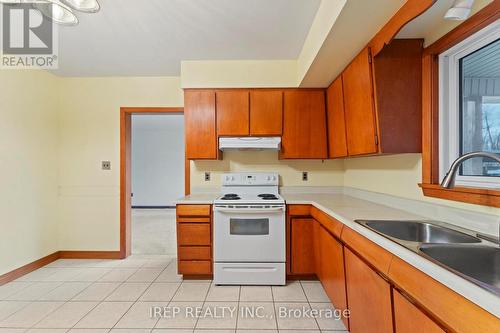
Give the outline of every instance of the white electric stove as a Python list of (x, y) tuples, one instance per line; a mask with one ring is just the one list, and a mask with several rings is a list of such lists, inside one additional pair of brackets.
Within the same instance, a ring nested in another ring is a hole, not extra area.
[(222, 192), (220, 197), (214, 201), (214, 283), (220, 285), (232, 284), (237, 285), (285, 285), (285, 267), (285, 200), (278, 194), (279, 177), (278, 173), (227, 173), (222, 176)]

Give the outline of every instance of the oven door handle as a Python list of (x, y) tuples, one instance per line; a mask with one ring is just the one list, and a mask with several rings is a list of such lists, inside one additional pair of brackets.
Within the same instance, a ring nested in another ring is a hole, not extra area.
[(215, 205), (214, 210), (215, 211), (223, 213), (241, 213), (250, 214), (271, 213), (277, 213), (285, 211), (285, 207), (262, 208), (234, 208), (216, 207)]

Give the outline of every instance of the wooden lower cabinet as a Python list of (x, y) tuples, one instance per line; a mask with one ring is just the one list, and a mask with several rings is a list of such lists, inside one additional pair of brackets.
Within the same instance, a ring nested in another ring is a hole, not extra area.
[[(347, 309), (347, 304), (346, 285), (344, 265), (344, 254), (343, 245), (337, 240), (325, 229), (318, 223), (318, 229), (319, 229), (317, 242), (319, 245), (319, 251), (321, 260), (320, 267), (320, 280), (329, 298), (336, 309), (343, 311)], [(343, 321), (346, 327), (349, 327), (348, 319), (343, 317)]]
[(187, 276), (206, 276), (212, 274), (212, 226), (211, 205), (177, 205), (176, 209), (177, 221), (177, 235), (178, 267), (178, 273)]
[(393, 291), (394, 315), (394, 319), (395, 331), (398, 333), (444, 333), (445, 331), (399, 292), (396, 290)]
[(291, 270), (292, 274), (303, 275), (315, 273), (314, 248), (314, 219), (310, 218), (291, 218), (291, 247), (292, 251), (291, 256)]
[(350, 333), (364, 333), (368, 332), (375, 333), (379, 332), (384, 333), (393, 332), (392, 315), (391, 285), (352, 252), (346, 248), (344, 250), (347, 287), (347, 297), (349, 304), (350, 315), (349, 322)]

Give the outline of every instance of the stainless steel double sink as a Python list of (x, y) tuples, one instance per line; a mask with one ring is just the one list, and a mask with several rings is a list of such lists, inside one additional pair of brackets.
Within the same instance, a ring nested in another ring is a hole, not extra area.
[(500, 296), (500, 247), (494, 243), (484, 242), (477, 233), (441, 222), (433, 221), (382, 220), (356, 220), (356, 222), (409, 249), (437, 264)]

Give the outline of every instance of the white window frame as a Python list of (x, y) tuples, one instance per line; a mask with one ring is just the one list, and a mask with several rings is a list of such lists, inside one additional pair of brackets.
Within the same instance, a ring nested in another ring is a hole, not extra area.
[[(458, 158), (460, 154), (460, 96), (459, 92), (460, 84), (459, 63), (460, 59), (466, 56), (500, 38), (500, 19), (491, 24), (439, 55), (439, 170), (440, 182), (444, 178), (454, 160)], [(500, 177), (463, 176), (457, 175), (456, 180), (456, 184), (461, 186), (487, 188), (500, 188)]]

